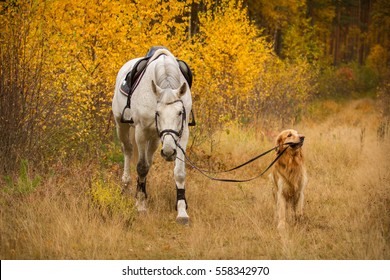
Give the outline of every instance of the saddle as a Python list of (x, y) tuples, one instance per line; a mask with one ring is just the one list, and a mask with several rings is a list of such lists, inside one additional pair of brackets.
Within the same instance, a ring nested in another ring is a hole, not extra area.
[[(153, 55), (158, 49), (168, 49), (163, 46), (152, 46), (148, 51), (145, 57), (137, 61), (134, 66), (126, 76), (120, 87), (120, 92), (127, 96), (127, 104), (123, 111), (121, 121), (123, 123), (128, 123), (133, 124), (133, 119), (128, 120), (124, 119), (125, 111), (131, 108), (131, 97), (139, 82), (142, 77), (142, 75), (147, 66), (150, 59)], [(190, 67), (187, 64), (187, 63), (181, 60), (177, 59), (178, 65), (179, 63), (179, 68), (186, 80), (191, 89), (193, 77)], [(194, 115), (193, 111), (191, 110), (192, 121), (187, 125), (191, 126), (195, 126), (195, 122)]]

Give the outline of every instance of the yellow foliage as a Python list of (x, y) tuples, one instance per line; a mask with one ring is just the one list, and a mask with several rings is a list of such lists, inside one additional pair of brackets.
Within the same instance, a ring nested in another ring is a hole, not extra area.
[(107, 181), (100, 178), (94, 178), (92, 182), (90, 193), (92, 200), (92, 205), (100, 210), (101, 214), (104, 216), (114, 217), (118, 217), (128, 223), (132, 222), (136, 215), (136, 211), (134, 205), (133, 199), (127, 196), (123, 196), (121, 193), (121, 190), (115, 182)]
[(191, 63), (196, 79), (193, 90), (193, 94), (198, 102), (195, 106), (203, 109), (198, 113), (201, 121), (207, 122), (208, 126), (239, 119), (245, 111), (245, 105), (251, 97), (264, 61), (269, 57), (270, 51), (267, 47), (263, 37), (260, 37), (259, 31), (247, 18), (246, 10), (242, 8), (240, 2), (237, 7), (234, 1), (224, 1), (216, 10), (200, 14), (200, 31), (192, 47), (195, 54)]
[[(101, 138), (110, 116), (111, 109), (110, 105), (113, 93), (115, 77), (118, 70), (124, 62), (135, 57), (143, 56), (150, 45), (165, 45), (175, 50), (185, 38), (185, 26), (178, 24), (175, 18), (184, 13), (186, 3), (177, 1), (174, 6), (162, 0), (158, 5), (152, 1), (134, 1), (90, 0), (50, 1), (46, 7), (45, 20), (48, 24), (47, 29), (51, 34), (48, 38), (48, 44), (51, 55), (48, 66), (52, 75), (48, 82), (55, 81), (56, 91), (61, 91), (66, 105), (61, 107), (56, 111), (61, 117), (65, 126), (71, 127), (71, 139), (86, 144), (96, 141), (97, 136)], [(170, 35), (175, 32), (175, 36)]]
[(378, 74), (381, 75), (385, 75), (388, 70), (387, 67), (387, 61), (388, 59), (386, 50), (380, 45), (378, 44), (373, 46), (367, 58), (367, 65), (372, 69)]
[[(194, 99), (194, 109), (200, 129), (207, 128), (209, 132), (222, 125), (234, 122), (239, 123), (251, 121), (259, 112), (258, 105), (268, 96), (276, 93), (271, 89), (275, 84), (275, 76), (269, 75), (269, 65), (275, 68), (270, 72), (278, 77), (277, 67), (281, 66), (282, 72), (291, 70), (284, 67), (276, 57), (271, 56), (271, 49), (262, 33), (249, 19), (243, 1), (223, 0), (217, 5), (212, 1), (203, 1), (206, 7), (205, 12), (199, 12), (199, 32), (192, 36), (188, 35), (192, 1), (188, 0), (158, 1), (140, 0), (136, 1), (122, 0), (31, 0), (19, 2), (27, 12), (17, 24), (23, 26), (27, 14), (31, 30), (37, 31), (28, 33), (26, 51), (35, 51), (32, 47), (37, 41), (43, 43), (40, 45), (41, 57), (33, 57), (36, 66), (42, 69), (40, 89), (40, 97), (49, 108), (42, 123), (46, 136), (58, 142), (52, 148), (57, 156), (67, 155), (71, 152), (77, 155), (86, 155), (99, 150), (102, 143), (112, 137), (107, 132), (111, 131), (111, 102), (117, 72), (124, 63), (132, 58), (144, 56), (149, 47), (155, 45), (163, 45), (169, 48), (175, 56), (187, 62), (193, 71), (194, 77), (192, 92)], [(297, 79), (295, 91), (277, 93), (288, 98), (295, 94), (294, 99), (304, 98), (308, 94), (306, 84), (299, 81), (300, 75), (305, 75), (304, 68), (296, 68), (292, 78)], [(11, 6), (7, 9), (8, 14), (3, 13), (0, 17), (1, 22), (7, 27), (18, 14), (12, 15), (21, 7)], [(10, 30), (4, 29), (4, 35), (14, 36)], [(284, 82), (279, 77), (278, 82)]]

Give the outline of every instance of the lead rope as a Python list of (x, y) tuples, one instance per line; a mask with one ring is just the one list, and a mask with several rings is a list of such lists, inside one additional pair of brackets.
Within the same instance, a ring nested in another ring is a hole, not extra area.
[[(201, 169), (194, 164), (189, 158), (186, 154), (184, 150), (180, 145), (181, 144), (177, 143), (177, 147), (182, 151), (185, 158), (185, 160), (181, 159), (177, 157), (177, 159), (181, 160), (183, 162), (187, 161), (191, 167), (195, 169), (203, 175), (208, 178), (215, 181), (226, 182), (235, 182), (233, 183), (248, 182), (254, 180), (264, 175), (283, 154), (286, 150), (288, 146), (282, 150), (282, 152), (278, 154), (278, 155), (271, 163), (267, 168), (258, 175), (254, 177), (247, 179), (229, 179), (219, 178), (211, 176), (206, 173), (222, 173), (232, 171), (237, 169), (251, 162), (266, 154), (275, 149), (275, 147), (250, 160), (245, 163), (231, 169), (223, 171), (218, 172), (214, 172), (208, 171)], [(290, 143), (288, 143), (284, 145), (290, 145)]]

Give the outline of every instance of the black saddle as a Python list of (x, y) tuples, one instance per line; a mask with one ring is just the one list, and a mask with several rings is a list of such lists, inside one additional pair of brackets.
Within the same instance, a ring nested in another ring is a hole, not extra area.
[[(131, 95), (134, 90), (135, 90), (137, 81), (140, 78), (141, 74), (145, 69), (150, 59), (158, 49), (168, 49), (163, 46), (152, 46), (148, 51), (145, 57), (136, 62), (136, 63), (132, 69), (127, 75), (125, 79), (122, 83), (120, 89), (121, 93), (127, 95)], [(180, 69), (188, 84), (191, 89), (192, 84), (193, 76), (190, 68), (186, 62), (177, 59), (178, 64)]]
[[(150, 59), (158, 49), (168, 49), (163, 46), (152, 46), (148, 51), (145, 57), (137, 61), (133, 67), (130, 71), (126, 76), (120, 87), (120, 92), (127, 96), (127, 104), (123, 111), (121, 121), (123, 123), (128, 123), (133, 124), (133, 119), (127, 120), (124, 119), (124, 115), (126, 110), (131, 108), (131, 97), (138, 84), (140, 79), (142, 78), (142, 74), (146, 68)], [(192, 84), (193, 76), (190, 68), (186, 62), (177, 59), (178, 65), (179, 63), (179, 68), (186, 80), (191, 89)], [(191, 109), (192, 121), (187, 125), (191, 126), (195, 126), (195, 122), (194, 115), (193, 111)]]

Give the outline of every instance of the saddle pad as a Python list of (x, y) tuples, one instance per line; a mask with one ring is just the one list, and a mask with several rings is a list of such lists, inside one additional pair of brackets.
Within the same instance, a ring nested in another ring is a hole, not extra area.
[(126, 96), (128, 96), (130, 91), (130, 87), (128, 85), (126, 81), (126, 79), (124, 79), (121, 84), (120, 88), (120, 92)]
[(149, 58), (150, 57), (146, 57), (136, 62), (136, 63), (132, 69), (128, 72), (121, 84), (120, 89), (121, 93), (127, 96), (129, 95), (132, 88), (132, 86), (136, 84), (138, 78), (140, 78), (142, 71), (146, 68)]

